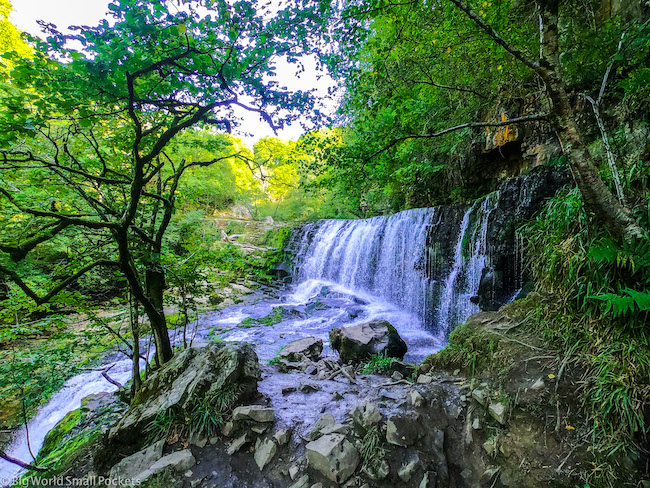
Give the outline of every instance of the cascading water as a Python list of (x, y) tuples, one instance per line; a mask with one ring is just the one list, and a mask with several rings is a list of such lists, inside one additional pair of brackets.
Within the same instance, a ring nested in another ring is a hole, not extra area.
[[(407, 210), (387, 217), (378, 217), (362, 220), (326, 220), (304, 226), (300, 240), (303, 245), (297, 256), (297, 277), (299, 282), (310, 280), (324, 280), (336, 283), (357, 291), (362, 291), (385, 299), (403, 309), (424, 318), (427, 299), (431, 292), (432, 280), (426, 276), (425, 271), (427, 233), (438, 209), (424, 209)], [(306, 237), (311, 235), (311, 244), (305, 245)]]
[[(487, 238), (489, 218), (498, 203), (498, 192), (494, 192), (481, 200), (465, 212), (461, 224), (457, 242), (455, 247), (453, 265), (441, 293), (439, 309), (436, 326), (442, 334), (448, 335), (456, 325), (464, 322), (471, 315), (480, 311), (479, 307), (471, 300), (478, 292), (483, 272), (488, 263), (487, 254)], [(474, 230), (468, 233), (469, 228)]]

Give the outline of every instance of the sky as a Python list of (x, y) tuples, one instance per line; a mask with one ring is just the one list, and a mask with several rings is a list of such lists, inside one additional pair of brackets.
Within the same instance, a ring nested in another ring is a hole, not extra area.
[[(14, 10), (10, 16), (10, 20), (18, 29), (36, 35), (40, 35), (40, 28), (36, 21), (41, 20), (54, 24), (61, 30), (71, 25), (93, 25), (106, 16), (108, 9), (109, 0), (12, 0)], [(276, 79), (290, 90), (316, 88), (318, 95), (325, 97), (327, 93), (327, 88), (335, 83), (327, 75), (318, 79), (314, 60), (304, 59), (305, 71), (298, 79), (293, 72), (278, 66), (278, 75)], [(241, 116), (243, 120), (240, 129), (233, 129), (233, 135), (242, 138), (250, 148), (258, 140), (264, 137), (272, 137), (276, 136), (268, 125), (256, 116), (242, 110)], [(305, 131), (297, 120), (290, 126), (278, 131), (277, 138), (296, 140)], [(329, 102), (330, 111), (335, 105)]]

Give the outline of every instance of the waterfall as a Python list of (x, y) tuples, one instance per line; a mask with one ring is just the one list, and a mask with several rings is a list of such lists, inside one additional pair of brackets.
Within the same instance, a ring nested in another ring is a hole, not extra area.
[(297, 257), (297, 276), (299, 281), (322, 280), (336, 283), (354, 290), (362, 291), (383, 298), (405, 310), (424, 316), (432, 281), (425, 273), (426, 261), (426, 240), (431, 223), (438, 210), (434, 208), (407, 210), (390, 216), (359, 220), (323, 220), (303, 227), (299, 240), (301, 244)]
[(438, 259), (436, 248), (426, 244), (437, 240), (432, 228), (444, 217), (439, 207), (408, 210), (389, 216), (358, 220), (323, 220), (304, 226), (297, 237), (296, 270), (295, 274), (298, 281), (319, 280), (330, 282), (380, 297), (421, 317), (427, 327), (444, 338), (460, 323), (480, 308), (469, 300), (477, 293), (484, 269), (487, 265), (487, 238), (489, 217), (497, 204), (499, 195), (497, 191), (478, 201), (464, 212), (461, 221), (443, 222), (443, 226), (453, 226), (458, 229), (453, 255), (441, 272), (433, 263)]
[[(453, 266), (446, 279), (441, 294), (437, 320), (437, 328), (443, 335), (448, 335), (456, 325), (462, 323), (471, 315), (480, 311), (478, 306), (470, 300), (478, 291), (483, 273), (488, 264), (487, 245), (488, 224), (490, 215), (497, 205), (499, 193), (495, 192), (480, 200), (469, 209), (464, 214), (454, 252)], [(468, 233), (468, 229), (474, 228), (472, 232)], [(474, 225), (469, 225), (473, 219)], [(469, 254), (468, 258), (464, 257)]]

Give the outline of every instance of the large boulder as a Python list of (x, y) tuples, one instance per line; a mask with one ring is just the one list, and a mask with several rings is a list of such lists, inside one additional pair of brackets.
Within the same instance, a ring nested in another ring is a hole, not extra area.
[(329, 434), (323, 436), (316, 440), (308, 443), (306, 446), (307, 458), (311, 467), (339, 485), (343, 484), (355, 471), (360, 461), (360, 455), (356, 448), (341, 434)]
[(323, 349), (323, 341), (312, 336), (293, 341), (286, 345), (279, 353), (280, 358), (295, 362), (299, 362), (305, 360), (317, 361), (320, 360)]
[(138, 448), (145, 437), (144, 432), (159, 412), (170, 411), (189, 413), (198, 399), (206, 398), (224, 391), (236, 392), (235, 402), (250, 396), (257, 391), (257, 382), (262, 378), (257, 356), (252, 345), (244, 343), (226, 342), (209, 344), (203, 347), (192, 347), (179, 352), (160, 370), (151, 376), (143, 385), (125, 416), (109, 431), (108, 442), (109, 452), (117, 450), (123, 454)]
[(393, 326), (385, 320), (376, 320), (354, 326), (341, 328), (333, 328), (330, 332), (330, 341), (333, 349), (339, 352), (340, 358), (344, 362), (362, 361), (372, 355), (382, 354), (391, 357), (402, 359), (406, 353), (407, 346)]

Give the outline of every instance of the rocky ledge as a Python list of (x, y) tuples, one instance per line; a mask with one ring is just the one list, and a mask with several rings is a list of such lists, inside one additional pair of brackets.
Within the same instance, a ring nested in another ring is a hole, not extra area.
[[(95, 423), (87, 406), (81, 424), (70, 423), (56, 427), (56, 442), (63, 446), (76, 445), (85, 434), (84, 425), (92, 425), (95, 433), (100, 419), (107, 423), (82, 457), (66, 456), (66, 464), (49, 474), (62, 471), (80, 477), (107, 476), (114, 480), (128, 478), (148, 487), (223, 488), (394, 488), (426, 488), (578, 486), (577, 473), (592, 460), (575, 432), (575, 409), (569, 400), (576, 389), (569, 368), (564, 369), (566, 387), (556, 388), (557, 364), (548, 350), (541, 354), (533, 338), (522, 335), (516, 324), (504, 314), (488, 312), (475, 315), (455, 333), (448, 348), (415, 367), (397, 360), (386, 361), (382, 374), (370, 373), (366, 363), (322, 356), (322, 341), (307, 337), (286, 346), (275, 365), (259, 366), (252, 346), (236, 343), (221, 343), (185, 350), (144, 383), (143, 390), (126, 413), (112, 395), (101, 400), (118, 414), (107, 415), (108, 408), (94, 409), (102, 415)], [(479, 359), (472, 367), (458, 351), (465, 347), (482, 357), (489, 351), (500, 359), (487, 369)], [(621, 465), (634, 473), (635, 459), (619, 458)], [(370, 327), (380, 337), (386, 337), (385, 331)]]

